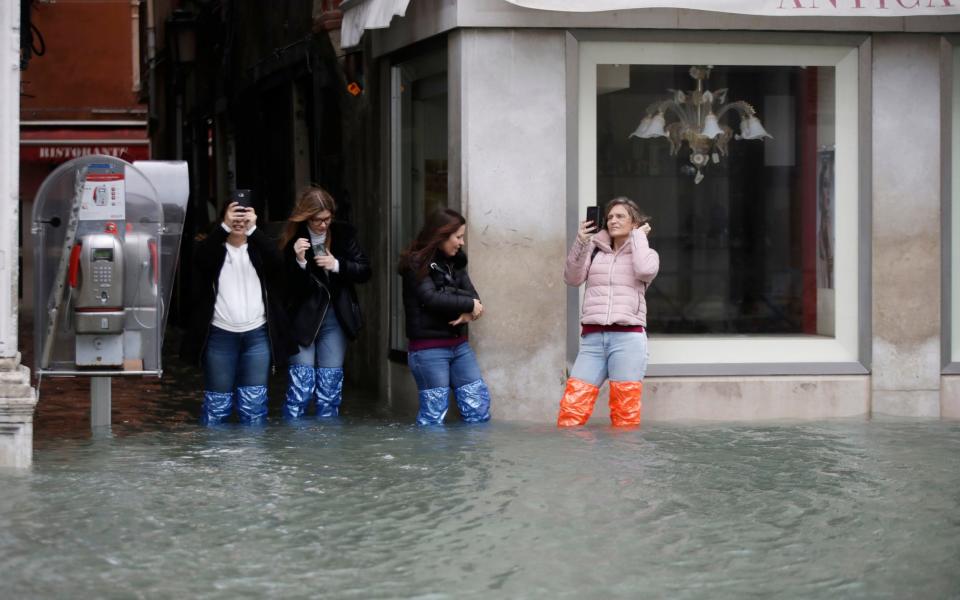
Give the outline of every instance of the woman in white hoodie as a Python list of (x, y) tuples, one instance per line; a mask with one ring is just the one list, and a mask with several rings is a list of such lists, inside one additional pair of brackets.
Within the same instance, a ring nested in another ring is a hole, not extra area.
[(558, 416), (558, 427), (584, 425), (591, 415), (602, 383), (610, 379), (610, 413), (613, 426), (639, 426), (641, 415), (642, 382), (647, 366), (646, 309), (645, 292), (659, 270), (659, 255), (648, 245), (649, 219), (632, 200), (619, 196), (606, 205), (606, 229), (595, 234), (596, 224), (586, 220), (580, 224), (577, 237), (568, 254), (564, 274), (564, 282), (575, 287), (586, 283), (581, 318), (581, 348), (566, 385)]

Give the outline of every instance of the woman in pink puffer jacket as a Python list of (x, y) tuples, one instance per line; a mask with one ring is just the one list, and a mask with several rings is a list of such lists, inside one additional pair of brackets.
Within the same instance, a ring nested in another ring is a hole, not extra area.
[(659, 270), (659, 254), (648, 245), (649, 220), (632, 200), (619, 196), (608, 203), (606, 209), (606, 230), (597, 233), (593, 223), (587, 220), (580, 224), (577, 237), (568, 254), (563, 279), (571, 287), (586, 283), (581, 318), (581, 347), (567, 383), (560, 405), (558, 427), (584, 425), (589, 420), (603, 380), (610, 379), (610, 413), (613, 426), (639, 426), (641, 415), (642, 382), (647, 366), (646, 310), (645, 291)]

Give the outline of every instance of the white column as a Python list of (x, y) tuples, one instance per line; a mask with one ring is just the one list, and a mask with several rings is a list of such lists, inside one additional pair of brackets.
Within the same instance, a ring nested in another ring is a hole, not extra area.
[(461, 207), (467, 220), (469, 271), (486, 309), (484, 317), (470, 326), (471, 338), (485, 379), (491, 391), (494, 419), (553, 422), (566, 379), (566, 287), (561, 280), (567, 240), (566, 217), (566, 89), (565, 34), (562, 30), (461, 30), (453, 43), (459, 44), (457, 65), (450, 66), (459, 70)]
[(940, 37), (931, 35), (880, 34), (873, 37), (873, 310), (872, 413), (916, 417), (940, 417), (940, 343), (941, 202), (940, 189)]
[(18, 198), (19, 171), (20, 13), (20, 0), (9, 0), (0, 4), (0, 105), (0, 466), (28, 467), (32, 459), (32, 421), (36, 401), (34, 392), (30, 385), (29, 370), (21, 364), (17, 344), (17, 328), (18, 233), (19, 221)]

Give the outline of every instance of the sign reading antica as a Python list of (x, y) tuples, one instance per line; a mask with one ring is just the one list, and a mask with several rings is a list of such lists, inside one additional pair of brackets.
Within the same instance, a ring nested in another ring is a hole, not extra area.
[(936, 16), (960, 14), (960, 0), (506, 0), (514, 4), (529, 8), (566, 12), (594, 12), (652, 8), (671, 8), (701, 10), (717, 12), (770, 16), (901, 17), (932, 15)]
[[(877, 10), (897, 10), (901, 9), (911, 11), (926, 9), (931, 9), (935, 11), (939, 8), (954, 8), (953, 1), (960, 5), (960, 0), (819, 0), (819, 7), (830, 8), (840, 11), (845, 9), (862, 11)], [(818, 9), (818, 0), (779, 0), (778, 10), (798, 9)], [(951, 11), (938, 11), (937, 15)]]

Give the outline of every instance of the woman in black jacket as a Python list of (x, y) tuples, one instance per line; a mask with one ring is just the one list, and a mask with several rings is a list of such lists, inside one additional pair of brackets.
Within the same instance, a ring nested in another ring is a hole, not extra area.
[(304, 416), (312, 397), (316, 402), (316, 416), (321, 417), (337, 417), (342, 399), (343, 367), (347, 341), (355, 339), (363, 323), (354, 284), (367, 282), (371, 276), (369, 259), (357, 241), (355, 229), (348, 223), (333, 221), (337, 205), (329, 192), (317, 187), (311, 187), (302, 192), (297, 200), (281, 240), (287, 281), (286, 310), (299, 351), (291, 358), (284, 415), (290, 419)]
[(419, 393), (418, 425), (441, 424), (448, 409), (450, 387), (454, 388), (456, 400), (463, 420), (470, 423), (484, 422), (490, 419), (490, 395), (467, 337), (467, 323), (481, 317), (484, 308), (466, 270), (467, 258), (463, 251), (465, 228), (465, 217), (450, 209), (442, 209), (432, 214), (416, 238), (400, 257), (399, 272), (403, 279), (403, 297), (408, 341), (408, 363), (416, 381)]
[(282, 271), (282, 260), (274, 242), (256, 227), (257, 217), (253, 208), (243, 207), (234, 202), (227, 207), (223, 221), (204, 239), (196, 245), (194, 255), (192, 329), (185, 338), (183, 349), (185, 358), (196, 364), (200, 363), (204, 372), (204, 398), (201, 423), (212, 425), (226, 421), (236, 406), (241, 423), (261, 423), (267, 415), (267, 381), (272, 363), (283, 365), (290, 348), (283, 342), (281, 321), (283, 317), (275, 289)]

